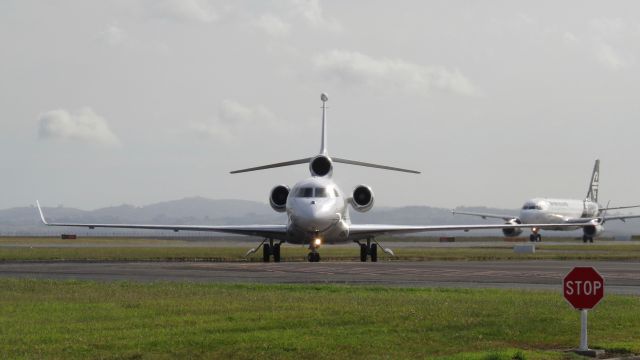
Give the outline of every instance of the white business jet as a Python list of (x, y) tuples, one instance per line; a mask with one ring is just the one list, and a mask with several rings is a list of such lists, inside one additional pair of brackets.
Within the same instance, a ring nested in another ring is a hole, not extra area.
[(233, 171), (232, 174), (300, 164), (308, 164), (311, 177), (297, 183), (291, 188), (285, 185), (277, 185), (271, 191), (269, 198), (270, 205), (276, 212), (286, 212), (288, 219), (287, 224), (277, 225), (251, 225), (237, 226), (109, 224), (47, 223), (38, 201), (37, 204), (43, 223), (49, 226), (68, 226), (93, 228), (117, 228), (198, 231), (229, 233), (262, 237), (263, 239), (259, 246), (248, 251), (247, 255), (255, 252), (262, 246), (264, 262), (269, 262), (272, 256), (275, 262), (280, 262), (280, 251), (282, 243), (304, 244), (309, 246), (308, 262), (317, 262), (321, 259), (318, 250), (323, 243), (332, 244), (352, 242), (359, 244), (361, 261), (366, 262), (368, 257), (373, 263), (378, 259), (378, 246), (386, 253), (393, 256), (393, 252), (376, 241), (374, 237), (385, 234), (402, 234), (435, 231), (493, 229), (506, 229), (517, 231), (520, 227), (535, 228), (550, 226), (544, 223), (522, 225), (518, 224), (456, 225), (448, 226), (363, 225), (351, 223), (348, 209), (349, 205), (359, 212), (365, 212), (371, 209), (374, 203), (374, 196), (371, 188), (365, 185), (359, 185), (349, 194), (343, 193), (332, 179), (333, 163), (341, 163), (409, 173), (420, 174), (416, 171), (350, 160), (329, 156), (327, 148), (327, 137), (326, 104), (328, 97), (324, 92), (321, 96), (322, 104), (322, 132), (320, 153), (313, 157)]
[[(564, 231), (575, 230), (580, 227), (566, 227), (567, 224), (589, 224), (585, 226), (580, 226), (583, 230), (583, 242), (590, 242), (602, 232), (604, 223), (609, 220), (619, 220), (624, 221), (631, 218), (640, 218), (640, 215), (612, 216), (607, 216), (606, 211), (640, 207), (640, 205), (617, 207), (604, 207), (598, 204), (599, 172), (600, 160), (596, 160), (594, 166), (587, 194), (584, 200), (544, 198), (534, 198), (526, 201), (522, 207), (518, 216), (501, 215), (471, 212), (451, 211), (455, 214), (477, 216), (485, 219), (490, 218), (502, 219), (508, 224), (522, 224), (543, 223), (564, 225), (560, 227), (548, 227), (544, 230), (555, 230)], [(522, 228), (503, 228), (503, 234), (507, 237), (518, 237), (522, 232)], [(530, 241), (541, 241), (540, 227), (531, 227)]]

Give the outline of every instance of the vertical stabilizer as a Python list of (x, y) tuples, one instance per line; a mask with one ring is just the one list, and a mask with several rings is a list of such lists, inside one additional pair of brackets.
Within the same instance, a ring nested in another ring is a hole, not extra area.
[(322, 132), (321, 145), (320, 154), (325, 156), (328, 155), (327, 146), (327, 135), (326, 112), (326, 102), (328, 101), (328, 97), (326, 93), (322, 93), (321, 95), (321, 99), (323, 103), (322, 106)]
[(586, 199), (597, 203), (598, 199), (599, 177), (599, 169), (600, 161), (598, 158), (595, 162), (588, 191)]

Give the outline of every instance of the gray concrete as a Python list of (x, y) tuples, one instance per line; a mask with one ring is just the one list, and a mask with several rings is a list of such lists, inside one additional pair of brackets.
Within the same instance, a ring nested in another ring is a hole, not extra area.
[(28, 262), (0, 263), (0, 277), (40, 278), (53, 279), (85, 279), (107, 281), (118, 280), (145, 281), (185, 281), (231, 283), (243, 282), (264, 283), (350, 284), (421, 287), (502, 288), (561, 290), (562, 277), (574, 266), (595, 266), (605, 278), (607, 293), (633, 294), (640, 295), (640, 262), (546, 261), (485, 261), (479, 262), (461, 261), (405, 262), (385, 262), (374, 263), (347, 262), (293, 263), (218, 263), (196, 262)]

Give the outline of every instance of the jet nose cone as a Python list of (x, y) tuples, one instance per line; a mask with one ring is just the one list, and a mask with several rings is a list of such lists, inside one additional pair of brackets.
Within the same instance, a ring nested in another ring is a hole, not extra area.
[(295, 223), (309, 231), (321, 231), (333, 225), (336, 221), (340, 220), (340, 216), (330, 207), (311, 201), (307, 206), (303, 206), (296, 208), (293, 216)]

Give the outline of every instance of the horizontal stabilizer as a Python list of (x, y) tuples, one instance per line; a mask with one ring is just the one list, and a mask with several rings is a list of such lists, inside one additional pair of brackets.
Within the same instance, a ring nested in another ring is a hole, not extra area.
[(421, 172), (413, 170), (394, 167), (388, 166), (369, 163), (339, 158), (331, 157), (332, 160), (337, 163), (341, 163), (359, 166), (361, 166), (389, 170), (403, 172), (416, 174), (420, 174)]
[(230, 174), (234, 174), (255, 171), (288, 166), (301, 164), (308, 163), (313, 158), (303, 158), (305, 159), (301, 159), (283, 162), (277, 163), (261, 166), (243, 169), (239, 170), (231, 171)]

